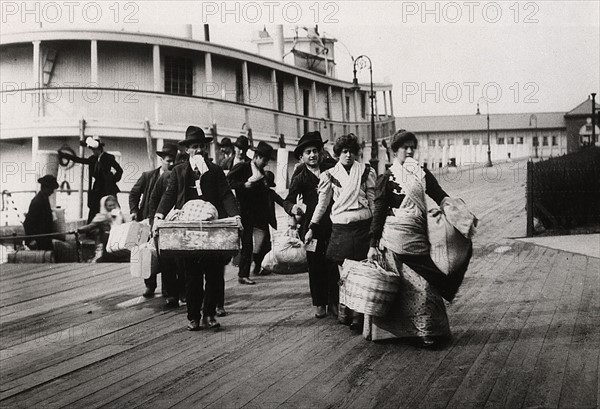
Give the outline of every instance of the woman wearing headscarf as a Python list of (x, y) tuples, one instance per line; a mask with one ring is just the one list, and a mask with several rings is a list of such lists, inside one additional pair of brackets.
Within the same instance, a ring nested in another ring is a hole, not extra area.
[(97, 244), (96, 256), (91, 262), (101, 262), (124, 261), (119, 256), (107, 253), (106, 248), (111, 228), (116, 225), (120, 225), (125, 221), (120, 207), (115, 196), (108, 195), (101, 198), (100, 203), (100, 211), (94, 217), (90, 223), (78, 229), (79, 233), (83, 233), (95, 231), (97, 235), (96, 238), (96, 246)]
[[(360, 148), (358, 139), (353, 133), (339, 137), (336, 141), (333, 150), (335, 154), (339, 159), (334, 167), (322, 172), (319, 179), (318, 192), (319, 198), (308, 229), (305, 236), (306, 243), (310, 242), (315, 234), (319, 232), (319, 223), (326, 212), (333, 199), (330, 216), (332, 224), (332, 231), (326, 254), (327, 258), (340, 266), (345, 259), (360, 261), (366, 259), (369, 248), (369, 230), (373, 213), (375, 190), (376, 174), (369, 164), (360, 163), (356, 161)], [(344, 306), (340, 306), (339, 314), (343, 322), (350, 325), (351, 329), (355, 331), (362, 331), (362, 314), (356, 313)]]
[(401, 276), (402, 284), (391, 312), (384, 318), (372, 317), (372, 331), (382, 330), (397, 338), (417, 338), (422, 346), (430, 346), (450, 336), (450, 331), (444, 298), (450, 301), (454, 298), (466, 270), (466, 266), (450, 276), (445, 275), (435, 265), (430, 255), (430, 246), (427, 229), (427, 216), (426, 193), (439, 205), (448, 195), (440, 186), (434, 176), (413, 158), (417, 145), (417, 138), (413, 133), (402, 130), (393, 135), (391, 146), (394, 156), (393, 164), (377, 181), (374, 216), (371, 226), (371, 241), (368, 256), (369, 260), (378, 260)]

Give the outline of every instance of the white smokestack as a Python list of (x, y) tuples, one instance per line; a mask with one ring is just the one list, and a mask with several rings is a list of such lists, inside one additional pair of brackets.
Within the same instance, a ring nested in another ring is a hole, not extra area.
[(279, 61), (283, 61), (284, 51), (284, 42), (283, 29), (283, 25), (279, 24), (274, 27), (273, 39), (274, 41), (274, 58)]
[(193, 31), (192, 24), (186, 24), (185, 27), (185, 37), (190, 40), (193, 39)]

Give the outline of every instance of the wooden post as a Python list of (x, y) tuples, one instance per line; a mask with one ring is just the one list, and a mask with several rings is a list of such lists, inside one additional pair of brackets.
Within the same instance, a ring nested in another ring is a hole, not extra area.
[(527, 165), (526, 200), (526, 210), (527, 214), (526, 221), (526, 233), (527, 237), (533, 237), (534, 230), (533, 219), (534, 204), (533, 191), (533, 162), (528, 160)]

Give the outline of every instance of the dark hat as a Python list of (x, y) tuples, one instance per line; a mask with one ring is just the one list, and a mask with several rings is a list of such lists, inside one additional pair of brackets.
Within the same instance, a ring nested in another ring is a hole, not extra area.
[(260, 141), (257, 147), (252, 149), (254, 152), (264, 157), (271, 159), (274, 150), (268, 143), (261, 141)]
[(51, 175), (46, 175), (38, 179), (38, 183), (40, 183), (42, 187), (50, 187), (54, 189), (58, 189), (59, 185), (55, 176)]
[(218, 143), (219, 147), (233, 147), (233, 143), (232, 143), (230, 138), (226, 137), (225, 137), (220, 141), (222, 142)]
[(186, 131), (186, 138), (178, 143), (186, 147), (193, 143), (208, 143), (212, 141), (213, 137), (207, 137), (202, 129), (198, 127), (194, 126), (189, 126)]
[(315, 131), (313, 132), (309, 132), (302, 136), (298, 143), (297, 147), (294, 150), (294, 155), (298, 158), (300, 158), (304, 150), (308, 146), (315, 146), (320, 149), (322, 149), (324, 145), (327, 141), (323, 141), (321, 135), (319, 131)]
[(178, 148), (177, 145), (171, 143), (167, 143), (163, 145), (162, 151), (157, 151), (156, 153), (159, 157), (163, 158), (166, 156), (171, 156), (175, 158), (178, 152)]
[(240, 135), (237, 139), (235, 143), (233, 145), (237, 147), (242, 150), (248, 150), (250, 146), (250, 144), (249, 140), (246, 136), (242, 135)]
[(267, 184), (268, 187), (276, 187), (275, 180), (275, 176), (273, 172), (271, 171), (265, 171), (265, 180)]

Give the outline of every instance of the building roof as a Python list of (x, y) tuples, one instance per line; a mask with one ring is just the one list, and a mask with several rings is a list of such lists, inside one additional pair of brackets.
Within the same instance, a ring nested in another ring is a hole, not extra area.
[[(591, 99), (587, 99), (570, 111), (564, 116), (588, 115), (591, 116), (592, 112), (591, 113), (592, 108)], [(600, 105), (596, 102), (596, 109), (600, 109)]]
[[(433, 116), (405, 117), (396, 117), (396, 129), (405, 129), (416, 133), (441, 132), (480, 131), (487, 129), (487, 125), (486, 114), (475, 115)], [(547, 112), (545, 113), (524, 113), (502, 114), (490, 114), (490, 130), (505, 130), (528, 129), (535, 128), (537, 123), (537, 128), (565, 128), (564, 116), (564, 112)]]

